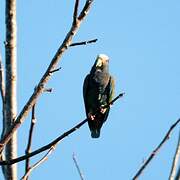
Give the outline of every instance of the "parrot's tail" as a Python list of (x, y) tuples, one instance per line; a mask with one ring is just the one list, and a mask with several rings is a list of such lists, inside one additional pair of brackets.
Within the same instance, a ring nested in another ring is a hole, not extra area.
[(91, 137), (94, 138), (99, 138), (100, 136), (100, 131), (96, 129), (97, 130), (92, 130), (91, 133)]

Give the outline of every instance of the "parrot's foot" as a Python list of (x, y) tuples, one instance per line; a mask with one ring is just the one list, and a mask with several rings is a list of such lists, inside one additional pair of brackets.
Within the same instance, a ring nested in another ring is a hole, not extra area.
[(106, 111), (106, 108), (101, 107), (100, 110), (100, 111), (103, 115)]
[(91, 120), (95, 120), (95, 115), (93, 115), (90, 113), (88, 113), (88, 118)]

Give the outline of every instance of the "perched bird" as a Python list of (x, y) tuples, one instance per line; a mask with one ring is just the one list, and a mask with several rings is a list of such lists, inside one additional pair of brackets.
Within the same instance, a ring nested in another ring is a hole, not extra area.
[[(88, 123), (92, 138), (96, 138), (100, 137), (100, 131), (103, 124), (106, 120), (108, 116), (110, 108), (111, 107), (105, 108), (102, 107), (106, 105), (112, 100), (114, 92), (114, 81), (113, 77), (109, 74), (109, 58), (107, 55), (103, 54), (99, 54), (93, 66), (92, 67), (90, 72), (86, 77), (84, 81), (83, 88), (83, 94), (85, 107), (86, 115), (88, 119)], [(96, 111), (99, 110), (98, 112)]]

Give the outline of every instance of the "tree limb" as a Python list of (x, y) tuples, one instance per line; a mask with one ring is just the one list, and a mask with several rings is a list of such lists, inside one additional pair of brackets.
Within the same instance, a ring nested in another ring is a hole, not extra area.
[(139, 179), (138, 178), (142, 173), (147, 166), (151, 161), (157, 154), (158, 152), (165, 143), (169, 138), (171, 133), (176, 126), (180, 121), (180, 119), (179, 119), (173, 124), (172, 125), (168, 131), (163, 139), (160, 143), (152, 152), (148, 158), (141, 167), (136, 174), (132, 179), (135, 180)]
[[(77, 130), (78, 129), (88, 121), (88, 119), (85, 119), (75, 126), (58, 137), (52, 141), (48, 144), (30, 153), (26, 155), (24, 155), (15, 159), (10, 160), (6, 161), (0, 161), (0, 165), (10, 165), (21, 161), (26, 160), (26, 159), (36, 155), (51, 148), (53, 146), (60, 142), (60, 141)], [(104, 107), (102, 108), (106, 108), (111, 105), (117, 100), (125, 94), (123, 93), (120, 94), (116, 97), (108, 104), (106, 105), (108, 106)], [(95, 114), (96, 117), (96, 114), (101, 110), (97, 110)]]
[[(6, 89), (5, 96), (5, 119), (4, 117), (5, 123), (3, 133), (7, 134), (10, 130), (12, 126), (17, 115), (17, 98), (16, 94), (17, 84), (17, 56), (16, 58), (17, 51), (17, 47), (16, 49), (17, 44), (17, 40), (16, 35), (17, 37), (16, 12), (16, 0), (6, 0), (5, 13), (6, 34), (5, 53), (5, 88)], [(6, 145), (5, 150), (5, 159), (7, 160), (12, 159), (17, 157), (17, 136), (14, 132)], [(17, 180), (17, 168), (14, 164), (13, 166), (5, 166), (4, 169), (5, 174), (4, 172), (5, 179)], [(4, 134), (3, 137), (4, 139)]]
[(47, 83), (50, 78), (51, 74), (50, 72), (55, 69), (62, 56), (66, 50), (67, 50), (70, 45), (72, 41), (72, 39), (77, 32), (82, 22), (88, 13), (93, 2), (93, 0), (86, 0), (86, 1), (85, 5), (78, 18), (76, 21), (76, 23), (72, 24), (70, 31), (67, 34), (63, 42), (58, 49), (51, 62), (49, 66), (39, 82), (36, 89), (29, 99), (25, 106), (24, 106), (22, 110), (16, 119), (15, 122), (1, 140), (0, 143), (0, 151), (1, 153), (5, 145), (11, 138), (13, 134), (20, 126), (24, 121), (26, 116), (27, 116), (32, 107), (35, 103), (43, 91), (46, 83)]

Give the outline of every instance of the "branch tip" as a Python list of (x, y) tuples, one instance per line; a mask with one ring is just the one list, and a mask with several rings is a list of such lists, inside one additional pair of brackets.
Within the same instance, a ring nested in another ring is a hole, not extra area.
[(70, 44), (70, 47), (81, 45), (85, 45), (93, 43), (96, 43), (98, 39), (93, 39), (91, 40), (79, 42), (74, 43)]
[(51, 88), (46, 88), (45, 90), (44, 88), (44, 92), (52, 93), (53, 91), (53, 89)]

